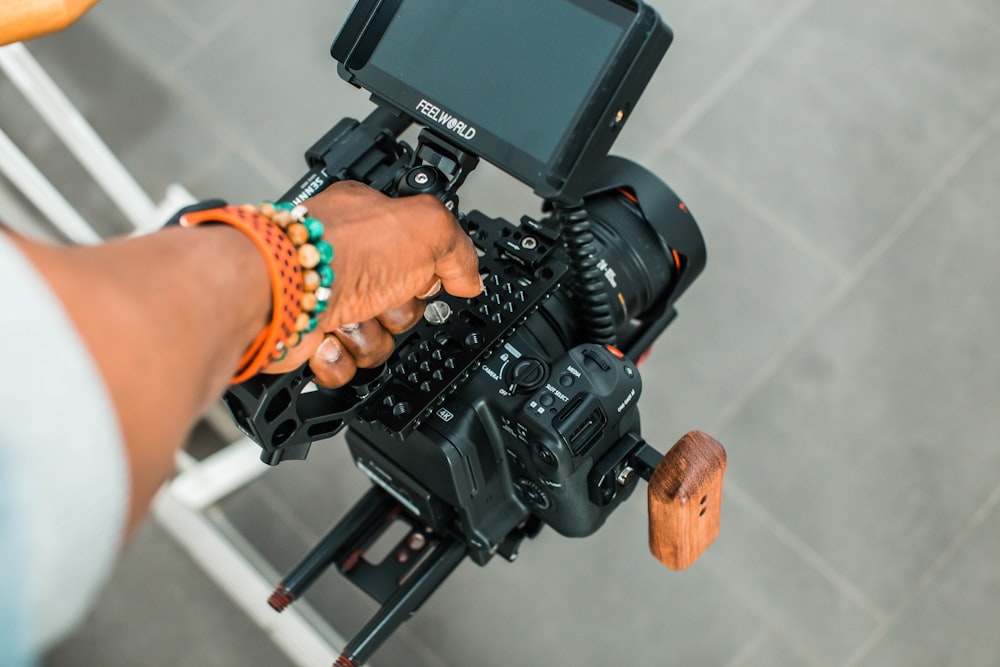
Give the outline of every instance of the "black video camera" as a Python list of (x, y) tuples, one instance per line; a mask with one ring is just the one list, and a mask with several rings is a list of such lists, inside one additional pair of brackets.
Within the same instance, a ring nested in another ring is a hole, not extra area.
[[(705, 246), (698, 228), (683, 202), (658, 178), (633, 162), (606, 155), (673, 38), (653, 9), (634, 0), (359, 0), (331, 48), (343, 79), (370, 91), (378, 107), (363, 123), (345, 118), (305, 153), (310, 172), (280, 200), (298, 204), (337, 180), (357, 180), (394, 197), (430, 192), (452, 210), (479, 250), (486, 291), (471, 300), (443, 294), (428, 301), (424, 321), (398, 339), (395, 352), (383, 367), (360, 371), (350, 386), (331, 391), (314, 385), (308, 366), (281, 376), (260, 375), (230, 390), (225, 399), (238, 425), (261, 446), (266, 464), (305, 458), (312, 443), (347, 429), (347, 442), (357, 466), (374, 485), (280, 584), (269, 602), (280, 612), (332, 564), (383, 605), (348, 645), (337, 664), (361, 665), (387, 636), (420, 605), (467, 555), (482, 566), (497, 553), (512, 561), (522, 541), (548, 525), (566, 536), (591, 535), (638, 484), (665, 468), (696, 468), (691, 462), (666, 461), (640, 437), (638, 360), (676, 314), (673, 305), (705, 265)], [(459, 208), (458, 190), (481, 157), (529, 186), (543, 200), (543, 215), (514, 222)], [(408, 535), (380, 562), (367, 562), (363, 553), (398, 520), (408, 524)], [(688, 502), (682, 484), (663, 482), (668, 502)], [(413, 122), (422, 127), (415, 149), (398, 137)], [(718, 507), (715, 491), (700, 500), (701, 517), (709, 500)]]

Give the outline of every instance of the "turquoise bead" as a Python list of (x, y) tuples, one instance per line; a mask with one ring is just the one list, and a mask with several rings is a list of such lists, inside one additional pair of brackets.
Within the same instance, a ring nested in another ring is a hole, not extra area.
[(329, 264), (332, 260), (334, 256), (334, 251), (332, 246), (328, 242), (320, 240), (314, 244), (319, 253), (320, 261), (323, 264)]
[(329, 265), (325, 264), (315, 268), (320, 277), (320, 286), (325, 287), (329, 287), (334, 281), (335, 275), (333, 270)]
[(314, 243), (319, 241), (322, 239), (324, 232), (324, 226), (322, 222), (314, 218), (306, 218), (303, 224), (304, 224), (309, 234), (309, 240)]
[(318, 325), (318, 321), (316, 317), (310, 317), (309, 323), (307, 327), (304, 332), (305, 333), (312, 332)]
[(290, 202), (282, 202), (273, 204), (274, 208), (278, 210), (282, 210), (291, 211), (295, 205)]
[(324, 312), (327, 308), (327, 301), (318, 301), (315, 308), (313, 312), (317, 314)]

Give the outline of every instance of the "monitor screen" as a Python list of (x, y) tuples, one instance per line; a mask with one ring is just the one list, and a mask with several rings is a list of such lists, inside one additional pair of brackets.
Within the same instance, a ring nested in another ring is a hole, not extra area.
[[(636, 13), (612, 0), (506, 0), (502, 2), (482, 2), (475, 0), (403, 0), (371, 55), (358, 74), (361, 80), (374, 76), (380, 81), (379, 92), (396, 102), (407, 101), (411, 110), (425, 116), (424, 124), (461, 137), (491, 162), (516, 159), (514, 155), (490, 155), (490, 146), (505, 146), (508, 152), (530, 157), (540, 167), (548, 163), (592, 90), (598, 78)], [(382, 90), (387, 85), (396, 88), (392, 91)]]

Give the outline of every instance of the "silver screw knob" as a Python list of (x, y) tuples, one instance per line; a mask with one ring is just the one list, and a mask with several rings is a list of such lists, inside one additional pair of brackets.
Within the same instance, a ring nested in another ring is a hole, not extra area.
[(428, 303), (425, 308), (424, 319), (432, 325), (440, 325), (445, 323), (451, 317), (452, 310), (448, 303), (439, 300)]

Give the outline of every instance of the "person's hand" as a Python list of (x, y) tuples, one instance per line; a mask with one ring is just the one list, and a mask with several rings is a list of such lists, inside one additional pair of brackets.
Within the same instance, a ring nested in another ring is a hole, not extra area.
[(293, 348), (283, 360), (270, 365), (264, 372), (274, 373), (292, 371), (308, 359), (318, 384), (328, 387), (342, 386), (352, 378), (358, 368), (374, 367), (388, 359), (394, 348), (393, 334), (402, 333), (417, 323), (424, 312), (424, 300), (442, 289), (455, 296), (474, 297), (482, 292), (476, 249), (452, 215), (436, 198), (426, 195), (393, 199), (357, 182), (337, 182), (306, 202), (310, 215), (324, 222), (326, 238), (336, 250), (332, 266), (336, 274), (327, 310), (322, 314), (318, 327)]

